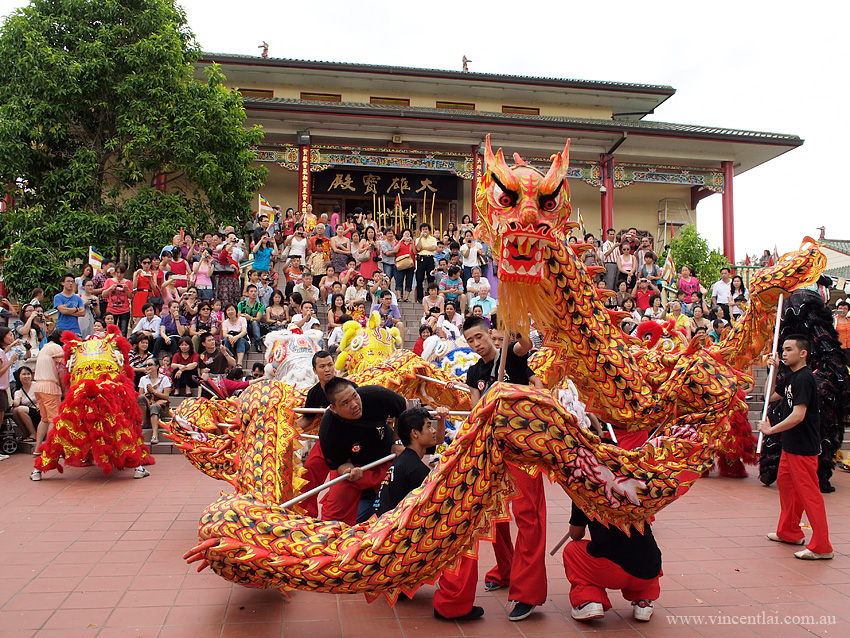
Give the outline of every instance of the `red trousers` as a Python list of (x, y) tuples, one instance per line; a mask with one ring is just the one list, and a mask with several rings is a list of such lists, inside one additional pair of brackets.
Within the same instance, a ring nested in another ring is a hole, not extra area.
[(433, 600), (433, 606), (436, 611), (447, 618), (456, 618), (468, 614), (472, 609), (474, 603), (478, 576), (478, 560), (462, 555), (458, 564), (457, 572), (444, 571), (438, 582), (438, 588), (435, 592)]
[(571, 585), (570, 602), (573, 607), (578, 607), (588, 602), (600, 602), (607, 612), (612, 606), (605, 589), (620, 589), (625, 599), (630, 601), (645, 600), (655, 601), (660, 595), (659, 576), (652, 579), (641, 579), (627, 573), (617, 564), (605, 558), (593, 557), (587, 553), (588, 540), (569, 541), (563, 550), (563, 559), (566, 575)]
[[(306, 472), (302, 478), (308, 481), (307, 485), (303, 487), (302, 492), (306, 492), (320, 485), (325, 482), (331, 470), (324, 457), (318, 440), (315, 442), (304, 464)], [(305, 510), (308, 516), (314, 518), (318, 518), (318, 495), (315, 495), (299, 503)]]
[(496, 566), (485, 575), (485, 582), (496, 583), (504, 587), (510, 585), (509, 600), (540, 606), (545, 602), (547, 594), (547, 580), (545, 564), (546, 510), (543, 476), (539, 474), (535, 479), (519, 468), (509, 465), (509, 471), (520, 493), (511, 503), (514, 518), (518, 528), (516, 547), (512, 544), (509, 523), (497, 523), (496, 528), (495, 548)]
[(785, 541), (795, 541), (805, 537), (800, 525), (804, 510), (812, 529), (812, 538), (807, 548), (816, 553), (827, 553), (833, 551), (828, 534), (828, 525), (823, 497), (820, 491), (817, 474), (818, 456), (803, 456), (782, 451), (777, 476), (777, 486), (779, 491), (781, 511), (776, 534)]
[[(344, 481), (333, 486), (327, 491), (326, 495), (322, 500), (322, 520), (327, 521), (331, 520), (344, 522), (352, 526), (356, 523), (361, 494), (363, 490), (379, 486), (392, 464), (392, 459), (374, 468), (364, 471), (362, 478), (357, 481)], [(331, 472), (331, 478), (336, 478), (338, 474), (335, 470)]]

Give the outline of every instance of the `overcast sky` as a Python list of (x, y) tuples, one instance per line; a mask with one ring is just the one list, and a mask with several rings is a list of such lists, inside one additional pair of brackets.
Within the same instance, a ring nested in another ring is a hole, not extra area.
[[(205, 51), (255, 55), (262, 40), (270, 43), (270, 57), (369, 63), (459, 70), (463, 54), (472, 60), (471, 71), (671, 85), (678, 92), (647, 119), (793, 134), (803, 137), (805, 145), (735, 179), (734, 185), (736, 257), (778, 245), (780, 253), (797, 247), (803, 235), (817, 236), (817, 227), (825, 224), (829, 238), (850, 239), (850, 207), (845, 196), (848, 171), (843, 155), (850, 139), (843, 114), (847, 107), (847, 66), (850, 56), (846, 29), (850, 16), (847, 2), (793, 3), (787, 1), (631, 2), (460, 2), (352, 1), (182, 0), (191, 27)], [(720, 195), (713, 195), (699, 204), (699, 230), (716, 248), (722, 244)], [(26, 3), (19, 0), (0, 0), (0, 13), (5, 14)]]

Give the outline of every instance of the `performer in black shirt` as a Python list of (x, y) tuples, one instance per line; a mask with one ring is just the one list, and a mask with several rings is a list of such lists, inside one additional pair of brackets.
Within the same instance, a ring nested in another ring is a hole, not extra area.
[[(563, 556), (566, 575), (571, 584), (570, 597), (573, 619), (584, 621), (602, 617), (612, 606), (605, 589), (619, 589), (627, 600), (632, 601), (634, 618), (641, 621), (650, 621), (653, 609), (653, 602), (660, 594), (661, 554), (647, 521), (642, 534), (632, 525), (629, 536), (612, 525), (606, 526), (589, 518), (573, 502), (570, 523), (570, 536), (572, 540), (564, 547)], [(590, 530), (591, 541), (583, 540), (586, 527)]]
[[(444, 425), (436, 429), (431, 423), (428, 411), (423, 408), (413, 408), (404, 411), (396, 420), (396, 430), (398, 437), (405, 449), (395, 460), (381, 483), (375, 506), (375, 513), (379, 516), (393, 509), (413, 490), (421, 485), (430, 472), (430, 468), (421, 461), (428, 450), (441, 443), (445, 433)], [(441, 407), (436, 409), (438, 422), (444, 424), (449, 408)]]
[[(329, 352), (323, 350), (314, 354), (312, 360), (312, 367), (319, 381), (307, 393), (304, 408), (326, 408), (330, 405), (323, 389), (327, 382), (334, 378), (335, 374), (334, 360)], [(306, 472), (303, 477), (308, 483), (303, 487), (303, 492), (309, 491), (325, 482), (330, 471), (321, 449), (319, 442), (315, 442), (304, 464)], [(308, 515), (314, 518), (318, 518), (318, 501), (317, 496), (313, 496), (300, 503)], [(295, 425), (302, 431), (307, 431), (313, 422), (316, 415), (307, 414), (299, 417)]]
[(402, 453), (402, 445), (396, 445), (392, 427), (387, 424), (388, 418), (399, 416), (408, 407), (407, 402), (401, 395), (379, 386), (367, 386), (359, 387), (346, 379), (334, 378), (324, 386), (330, 409), (323, 416), (319, 431), (319, 442), (325, 459), (330, 467), (339, 475), (350, 473), (348, 480), (331, 487), (323, 501), (322, 520), (337, 520), (352, 524), (356, 523), (361, 494), (364, 490), (373, 489), (378, 486), (391, 465), (391, 460), (364, 473), (361, 466), (377, 460), (393, 452)]
[[(820, 444), (819, 400), (815, 377), (807, 365), (807, 358), (811, 346), (807, 338), (801, 335), (788, 335), (782, 345), (783, 362), (793, 371), (785, 380), (785, 385), (772, 392), (768, 389), (771, 402), (784, 399), (783, 421), (773, 426), (766, 420), (759, 422), (759, 430), (766, 435), (782, 432), (781, 443), (782, 449), (777, 477), (781, 509), (777, 532), (766, 535), (770, 540), (797, 545), (805, 544), (805, 535), (799, 526), (804, 510), (812, 529), (812, 539), (806, 548), (794, 554), (796, 558), (807, 560), (833, 559), (833, 549), (829, 540), (827, 519), (823, 497), (820, 491), (817, 473)], [(777, 367), (778, 361), (772, 357), (770, 363)]]
[[(515, 548), (512, 542), (509, 522), (497, 523), (495, 543), (496, 566), (485, 575), (485, 588), (489, 591), (509, 586), (509, 599), (514, 605), (507, 618), (512, 621), (519, 621), (528, 617), (535, 607), (544, 603), (547, 595), (547, 582), (545, 562), (546, 507), (542, 474), (533, 477), (518, 467), (508, 463), (508, 471), (521, 494), (510, 503), (518, 529)], [(467, 371), (467, 384), (471, 389), (471, 401), (474, 406), (498, 378), (503, 333), (490, 327), (482, 317), (470, 317), (464, 322), (463, 331), (469, 346), (482, 358)], [(455, 618), (465, 615), (474, 598), (474, 589), (477, 579), (477, 560), (461, 561), (457, 576), (447, 572), (441, 577), (434, 599), (435, 615), (439, 618)], [(528, 353), (532, 346), (527, 337), (509, 342), (503, 381), (542, 389), (542, 383), (528, 366)]]

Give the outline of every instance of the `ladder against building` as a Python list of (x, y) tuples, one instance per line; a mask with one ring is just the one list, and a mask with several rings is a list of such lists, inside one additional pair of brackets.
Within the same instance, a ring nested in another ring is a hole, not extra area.
[(658, 214), (658, 230), (656, 236), (656, 246), (660, 252), (664, 246), (668, 244), (671, 238), (674, 237), (680, 228), (688, 224), (695, 224), (694, 216), (683, 199), (665, 198), (659, 201)]

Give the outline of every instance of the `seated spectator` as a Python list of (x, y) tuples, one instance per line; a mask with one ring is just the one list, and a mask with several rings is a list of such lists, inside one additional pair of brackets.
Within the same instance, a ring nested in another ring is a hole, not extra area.
[(695, 335), (699, 328), (703, 328), (706, 335), (711, 328), (712, 328), (711, 323), (708, 319), (706, 319), (700, 306), (694, 306), (693, 311), (693, 318), (690, 319), (691, 333)]
[(482, 278), (482, 272), (480, 266), (476, 266), (471, 269), (471, 277), (468, 278), (465, 285), (466, 294), (471, 297), (478, 294), (479, 288), (482, 284), (487, 282), (487, 280)]
[(339, 317), (339, 324), (331, 333), (328, 339), (327, 349), (332, 354), (336, 354), (343, 337), (344, 332), (343, 327), (345, 323), (352, 320), (352, 315), (344, 314)]
[(222, 336), (222, 341), (230, 354), (236, 356), (236, 365), (241, 367), (244, 356), (249, 348), (249, 343), (246, 337), (248, 332), (246, 317), (238, 316), (237, 307), (233, 304), (228, 304), (225, 308), (225, 318), (221, 324)]
[(199, 355), (199, 368), (202, 378), (211, 378), (216, 381), (228, 372), (232, 367), (236, 366), (236, 360), (232, 357), (224, 344), (218, 345), (213, 335), (209, 333), (205, 333), (200, 336), (200, 341), (202, 349)]
[(321, 299), (323, 303), (327, 303), (332, 293), (332, 287), (334, 282), (339, 282), (339, 276), (334, 269), (332, 265), (328, 265), (325, 271), (325, 275), (320, 279), (319, 287)]
[(455, 303), (450, 301), (446, 301), (444, 314), (440, 315), (436, 324), (436, 332), (442, 339), (459, 338), (461, 332), (461, 328), (463, 324), (463, 315), (457, 312)]
[(432, 333), (435, 331), (437, 318), (443, 311), (445, 301), (444, 297), (438, 294), (439, 288), (437, 282), (430, 282), (427, 287), (427, 294), (423, 299), (423, 315), (420, 322), (421, 326), (427, 324), (431, 325)]
[(175, 396), (182, 396), (186, 397), (190, 396), (190, 388), (198, 388), (199, 382), (198, 372), (199, 361), (199, 357), (193, 350), (193, 345), (191, 337), (183, 335), (180, 339), (177, 353), (173, 355), (171, 364), (172, 374), (172, 383), (175, 390)]
[(419, 326), (419, 338), (416, 342), (413, 348), (413, 353), (421, 357), (423, 353), (424, 345), (424, 341), (434, 334), (433, 333), (431, 326), (427, 324), (424, 324)]
[(676, 295), (676, 299), (680, 304), (682, 309), (682, 313), (688, 317), (692, 317), (692, 305), (687, 303), (685, 300), (687, 296), (686, 292), (683, 290), (678, 290)]
[(435, 269), (432, 273), (433, 278), (439, 289), (439, 284), (447, 277), (448, 267), (448, 257), (442, 257), (437, 260), (437, 265)]
[(346, 292), (349, 287), (354, 285), (356, 277), (360, 274), (357, 268), (356, 261), (354, 257), (349, 256), (346, 261), (346, 267), (340, 274), (340, 281), (346, 288)]
[(303, 301), (301, 305), (301, 312), (293, 316), (291, 323), (303, 331), (314, 329), (321, 330), (320, 322), (315, 316), (315, 307), (313, 303), (309, 301)]
[(623, 312), (629, 313), (629, 316), (622, 319), (620, 325), (622, 330), (628, 334), (633, 335), (641, 321), (641, 311), (637, 308), (635, 300), (628, 296), (624, 301), (622, 308)]
[(153, 352), (155, 358), (165, 346), (171, 354), (177, 353), (179, 338), (189, 333), (186, 318), (180, 314), (180, 303), (177, 301), (172, 301), (168, 307), (168, 313), (161, 319), (159, 335), (154, 345)]
[(354, 279), (353, 284), (348, 287), (346, 291), (345, 298), (347, 308), (351, 309), (355, 301), (363, 301), (368, 303), (369, 299), (369, 292), (366, 284), (366, 280), (364, 276), (360, 274), (357, 274)]
[(378, 312), (381, 318), (381, 325), (387, 328), (398, 327), (403, 332), (403, 326), (399, 309), (396, 305), (392, 303), (392, 294), (389, 290), (383, 292), (379, 303), (374, 304), (371, 309), (370, 313)]
[(103, 339), (106, 335), (106, 328), (103, 320), (99, 319), (95, 319), (92, 325), (92, 335)]
[(664, 319), (666, 313), (662, 305), (662, 300), (660, 294), (655, 293), (650, 298), (650, 305), (643, 315), (652, 320), (660, 321)]
[(248, 298), (240, 301), (237, 306), (238, 316), (245, 321), (251, 341), (254, 345), (257, 352), (263, 352), (261, 324), (265, 321), (265, 306), (257, 298), (257, 287), (250, 283), (247, 288)]
[(498, 301), (489, 295), (491, 288), (489, 283), (487, 280), (483, 280), (479, 287), (478, 294), (472, 301), (472, 307), (481, 307), (483, 316), (490, 322), (498, 307)]
[(632, 292), (632, 295), (638, 308), (641, 312), (645, 312), (650, 306), (650, 299), (655, 295), (659, 293), (658, 289), (652, 281), (645, 277), (638, 278), (638, 280)]
[(198, 305), (198, 315), (192, 319), (189, 329), (189, 333), (192, 339), (195, 352), (200, 353), (201, 349), (200, 337), (205, 333), (211, 333), (215, 338), (217, 343), (220, 342), (220, 322), (213, 312), (209, 302), (203, 301)]
[(144, 334), (149, 339), (155, 340), (160, 333), (161, 317), (156, 315), (154, 306), (150, 303), (145, 303), (142, 307), (142, 311), (143, 315), (136, 324), (132, 331), (132, 335)]
[(666, 320), (673, 321), (675, 325), (675, 329), (682, 331), (685, 335), (686, 339), (690, 340), (691, 334), (690, 325), (691, 319), (681, 311), (681, 305), (679, 301), (674, 301), (669, 304), (670, 313), (666, 315)]
[(150, 338), (143, 331), (132, 336), (131, 341), (133, 345), (128, 357), (128, 362), (134, 372), (134, 387), (138, 390), (140, 381), (146, 372), (147, 362), (154, 359), (150, 349)]
[(302, 273), (300, 282), (293, 287), (293, 292), (298, 292), (301, 296), (303, 301), (310, 301), (315, 307), (320, 297), (319, 289), (313, 285), (313, 276), (311, 272), (307, 271)]
[(464, 312), (466, 304), (466, 295), (464, 294), (462, 282), (460, 278), (460, 269), (456, 266), (450, 266), (448, 270), (447, 277), (440, 282), (439, 286), (440, 292), (448, 302), (454, 303), (455, 307), (459, 309), (461, 316)]
[(345, 305), (345, 301), (342, 295), (335, 295), (331, 297), (327, 318), (328, 320), (328, 337), (333, 331), (333, 330), (342, 325), (342, 316), (347, 314)]
[(285, 304), (284, 295), (280, 290), (275, 290), (271, 293), (269, 305), (266, 309), (265, 315), (267, 332), (277, 330), (285, 329), (289, 323), (289, 318), (288, 309)]
[(391, 279), (380, 270), (376, 270), (373, 274), (372, 280), (367, 283), (367, 288), (372, 299), (379, 300), (384, 290), (388, 290), (391, 294), (392, 303), (398, 305), (396, 293), (392, 289)]
[(147, 374), (142, 377), (139, 383), (139, 392), (138, 403), (142, 413), (143, 421), (149, 421), (152, 431), (151, 444), (158, 444), (158, 430), (160, 417), (168, 413), (169, 401), (169, 396), (172, 384), (168, 378), (159, 374), (158, 363), (154, 359), (147, 361), (146, 368)]
[(16, 389), (13, 397), (12, 408), (12, 416), (15, 422), (26, 435), (20, 442), (24, 443), (36, 443), (36, 429), (41, 420), (41, 416), (33, 387), (33, 370), (25, 365), (17, 369), (14, 374)]
[(709, 332), (708, 331), (708, 336), (713, 343), (717, 343), (721, 340), (724, 330), (725, 322), (721, 319), (718, 318), (713, 321), (712, 324), (713, 329)]

